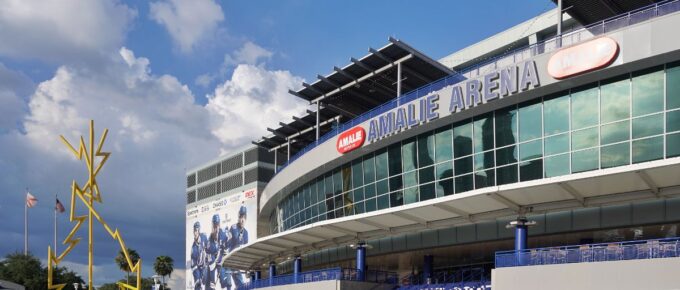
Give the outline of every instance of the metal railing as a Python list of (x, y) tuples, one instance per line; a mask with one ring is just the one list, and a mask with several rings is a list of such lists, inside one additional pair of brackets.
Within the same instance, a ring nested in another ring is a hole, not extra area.
[[(237, 290), (247, 290), (265, 287), (322, 281), (333, 280), (360, 281), (359, 270), (350, 268), (332, 268), (326, 269), (303, 272), (296, 275), (294, 274), (279, 275), (270, 280), (269, 278), (262, 279), (251, 281), (237, 288)], [(398, 280), (397, 274), (393, 272), (372, 270), (367, 270), (362, 281), (367, 282), (386, 284), (397, 284)]]
[(462, 70), (453, 75), (447, 76), (380, 105), (365, 113), (334, 128), (290, 157), (277, 171), (277, 173), (306, 153), (335, 136), (370, 119), (397, 107), (397, 106), (411, 101), (447, 86), (459, 83), (469, 78), (477, 77), (488, 71), (511, 65), (518, 62), (529, 59), (537, 55), (554, 51), (561, 47), (570, 45), (635, 24), (657, 17), (680, 11), (680, 0), (669, 0), (660, 2), (597, 22), (540, 42), (513, 50)]
[(578, 263), (613, 261), (680, 257), (680, 238), (668, 238), (661, 239), (607, 243), (580, 245), (530, 249), (518, 251), (506, 251), (496, 252), (495, 257), (495, 268), (557, 264)]

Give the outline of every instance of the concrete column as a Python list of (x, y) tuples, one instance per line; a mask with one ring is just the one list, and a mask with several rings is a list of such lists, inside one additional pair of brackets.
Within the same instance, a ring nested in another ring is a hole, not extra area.
[(299, 283), (301, 282), (299, 278), (302, 271), (302, 261), (300, 256), (296, 256), (294, 262), (294, 283)]
[(431, 255), (425, 255), (424, 257), (423, 272), (423, 282), (426, 284), (432, 284), (433, 265), (434, 257)]
[(274, 278), (276, 275), (276, 263), (272, 261), (272, 262), (269, 263), (269, 282), (270, 286), (273, 286), (274, 284)]
[(557, 0), (558, 7), (557, 28), (557, 33), (556, 31), (557, 37), (556, 36), (557, 43), (557, 47), (561, 47), (562, 45), (562, 32), (563, 12), (563, 5), (562, 0)]
[(361, 242), (357, 245), (356, 259), (357, 279), (359, 281), (364, 281), (365, 279), (365, 272), (367, 268), (366, 265), (366, 247), (365, 243)]

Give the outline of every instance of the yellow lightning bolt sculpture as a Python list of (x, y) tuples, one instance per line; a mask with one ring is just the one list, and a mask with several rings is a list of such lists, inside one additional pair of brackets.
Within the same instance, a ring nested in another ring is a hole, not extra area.
[[(94, 202), (102, 203), (101, 198), (100, 190), (96, 180), (97, 175), (107, 160), (111, 152), (102, 152), (101, 150), (109, 129), (104, 130), (95, 151), (94, 134), (94, 121), (91, 119), (89, 130), (89, 144), (86, 146), (84, 138), (81, 135), (79, 146), (77, 151), (63, 136), (60, 136), (61, 140), (75, 156), (79, 160), (83, 160), (84, 157), (88, 172), (88, 180), (84, 187), (81, 188), (74, 179), (72, 185), (69, 220), (76, 223), (69, 234), (62, 243), (68, 247), (58, 256), (48, 245), (48, 289), (62, 290), (67, 284), (53, 284), (53, 267), (59, 264), (72, 249), (80, 242), (81, 238), (73, 238), (83, 224), (87, 219), (88, 225), (88, 290), (93, 289), (93, 218), (95, 218), (106, 230), (114, 240), (118, 241), (127, 262), (130, 272), (136, 273), (136, 287), (122, 282), (117, 282), (119, 289), (141, 290), (141, 258), (134, 264), (129, 255), (127, 249), (118, 229), (112, 230), (102, 218), (94, 207)], [(88, 215), (75, 216), (75, 211), (76, 199), (80, 199), (88, 210)], [(99, 163), (95, 162), (95, 157), (101, 157)]]

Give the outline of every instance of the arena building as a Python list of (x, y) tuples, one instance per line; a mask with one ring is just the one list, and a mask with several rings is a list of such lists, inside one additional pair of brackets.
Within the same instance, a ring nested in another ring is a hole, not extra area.
[[(680, 281), (674, 271), (680, 264), (678, 229), (680, 216), (680, 39), (675, 34), (680, 26), (680, 1), (603, 1), (557, 0), (557, 8), (436, 61), (397, 38), (389, 38), (389, 43), (350, 63), (290, 93), (311, 103), (307, 113), (268, 131), (272, 133), (252, 143), (273, 164), (274, 175), (258, 184), (257, 214), (249, 212), (249, 220), (256, 219), (257, 237), (224, 251), (220, 260), (224, 274), (193, 274), (206, 284), (230, 274), (248, 272), (251, 278), (236, 283), (238, 289), (266, 288), (277, 289), (467, 289), (675, 289)], [(224, 187), (201, 196), (203, 186), (188, 182), (188, 209), (222, 194)], [(191, 262), (191, 237), (187, 237), (188, 266)], [(202, 289), (196, 284), (187, 283), (187, 289)]]

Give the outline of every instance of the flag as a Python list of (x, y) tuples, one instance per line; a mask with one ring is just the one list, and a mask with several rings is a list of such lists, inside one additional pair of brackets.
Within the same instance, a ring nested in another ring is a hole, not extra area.
[(63, 213), (65, 210), (65, 209), (63, 205), (59, 200), (57, 197), (56, 201), (55, 210), (56, 211), (59, 213)]
[(30, 208), (31, 208), (37, 204), (38, 200), (38, 199), (28, 192), (27, 191), (26, 200), (26, 206)]

